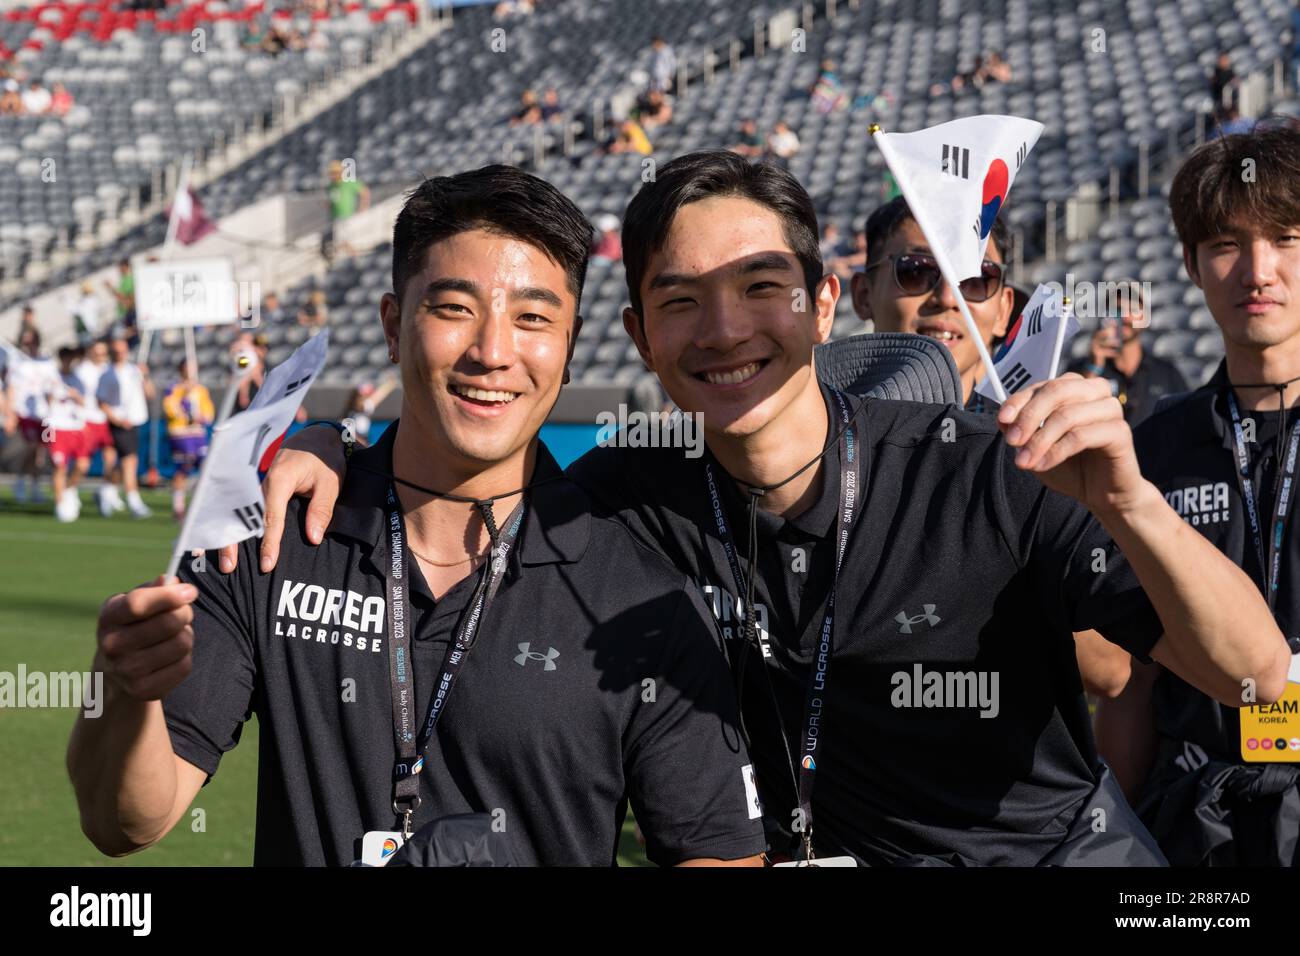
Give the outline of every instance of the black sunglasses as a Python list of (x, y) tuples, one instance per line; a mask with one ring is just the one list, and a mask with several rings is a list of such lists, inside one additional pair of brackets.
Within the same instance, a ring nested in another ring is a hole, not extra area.
[[(869, 266), (866, 271), (891, 262), (893, 266), (893, 277), (898, 288), (906, 296), (926, 295), (934, 291), (942, 280), (942, 275), (934, 256), (916, 253), (894, 254)], [(961, 280), (959, 287), (962, 296), (969, 302), (983, 302), (996, 295), (1002, 286), (1004, 273), (1003, 266), (986, 259), (981, 263), (981, 275)]]

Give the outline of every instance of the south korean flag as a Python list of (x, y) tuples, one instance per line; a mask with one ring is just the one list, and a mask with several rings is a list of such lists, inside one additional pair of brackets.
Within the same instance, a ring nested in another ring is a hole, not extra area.
[[(1037, 382), (1045, 381), (1053, 377), (1059, 327), (1064, 319), (1065, 325), (1061, 348), (1063, 355), (1070, 340), (1079, 330), (1079, 323), (1063, 304), (1063, 289), (1059, 283), (1039, 285), (1008, 332), (993, 361), (1008, 396)], [(991, 400), (997, 400), (989, 379), (986, 375), (977, 383), (976, 392)]]
[(325, 363), (329, 331), (323, 330), (298, 348), (286, 361), (271, 370), (247, 410), (230, 417), (214, 429), (210, 447), (177, 548), (184, 551), (217, 549), (262, 534), (265, 506), (257, 469), (268, 449), (281, 438), (292, 422), (309, 388)]

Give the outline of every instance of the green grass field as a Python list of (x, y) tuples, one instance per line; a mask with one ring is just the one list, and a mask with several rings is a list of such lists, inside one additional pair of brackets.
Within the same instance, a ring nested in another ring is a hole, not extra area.
[[(73, 524), (59, 524), (46, 507), (15, 506), (10, 491), (0, 492), (0, 671), (16, 672), (21, 662), (29, 672), (88, 671), (93, 658), (95, 619), (105, 597), (156, 577), (166, 565), (176, 531), (165, 492), (144, 493), (155, 515), (142, 521), (122, 515), (101, 519), (88, 493), (84, 495), (82, 517)], [(64, 762), (67, 740), (77, 712), (71, 709), (0, 709), (0, 865), (67, 866), (239, 866), (251, 865), (255, 816), (257, 721), (246, 727), (239, 746), (222, 760), (220, 771), (193, 804), (205, 810), (205, 831), (192, 833), (188, 817), (154, 848), (119, 861), (103, 857), (82, 834)], [(633, 836), (630, 816), (620, 846), (621, 865), (648, 865)]]

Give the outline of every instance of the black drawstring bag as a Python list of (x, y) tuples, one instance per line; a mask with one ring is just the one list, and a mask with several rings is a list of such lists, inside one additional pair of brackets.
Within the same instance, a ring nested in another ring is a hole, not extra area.
[(501, 867), (518, 866), (506, 833), (493, 831), (491, 815), (484, 813), (468, 813), (439, 818), (419, 828), (390, 859), (386, 865), (390, 868), (406, 866), (431, 867)]

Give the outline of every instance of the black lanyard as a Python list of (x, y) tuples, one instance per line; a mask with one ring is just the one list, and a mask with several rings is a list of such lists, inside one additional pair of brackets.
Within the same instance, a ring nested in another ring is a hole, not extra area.
[[(1298, 443), (1300, 443), (1300, 421), (1292, 426), (1284, 460), (1279, 460), (1277, 464), (1280, 486), (1275, 488), (1272, 517), (1269, 528), (1270, 532), (1266, 543), (1263, 535), (1239, 410), (1232, 388), (1227, 388), (1227, 400), (1232, 426), (1237, 468), (1236, 474), (1241, 494), (1244, 499), (1253, 542), (1264, 578), (1266, 600), (1271, 613), (1274, 608), (1280, 575), (1282, 544), (1296, 464)], [(1285, 405), (1280, 402), (1283, 412), (1279, 425), (1279, 437), (1284, 426)]]
[(385, 567), (390, 675), (394, 731), (398, 755), (393, 774), (393, 810), (400, 819), (403, 831), (409, 838), (411, 814), (420, 806), (419, 787), (420, 776), (437, 721), (444, 712), (448, 698), (489, 607), (503, 579), (509, 553), (517, 537), (526, 506), (523, 500), (515, 507), (499, 534), (464, 615), (447, 649), (425, 723), (418, 736), (414, 733), (414, 665), (410, 650), (412, 617), (408, 612), (409, 580), (404, 516), (393, 486), (390, 482), (387, 495), (388, 532), (390, 537), (389, 560)]
[[(839, 438), (840, 471), (840, 503), (836, 537), (837, 550), (834, 573), (816, 649), (810, 665), (802, 719), (801, 750), (796, 787), (805, 859), (813, 860), (812, 841), (813, 817), (812, 799), (818, 762), (818, 746), (824, 730), (829, 692), (830, 665), (833, 656), (835, 603), (839, 577), (850, 534), (857, 517), (862, 470), (860, 449), (848, 404), (840, 391), (834, 394), (839, 407), (842, 427)], [(717, 530), (729, 563), (740, 596), (751, 594), (740, 566), (711, 462), (706, 462), (706, 480)], [(746, 639), (758, 644), (765, 658), (770, 656), (770, 650), (754, 635), (752, 603), (749, 599), (744, 609), (746, 620)], [(783, 744), (787, 738), (779, 704), (774, 698)], [(751, 539), (756, 529), (751, 521)], [(750, 575), (756, 574), (756, 567), (750, 567)]]

